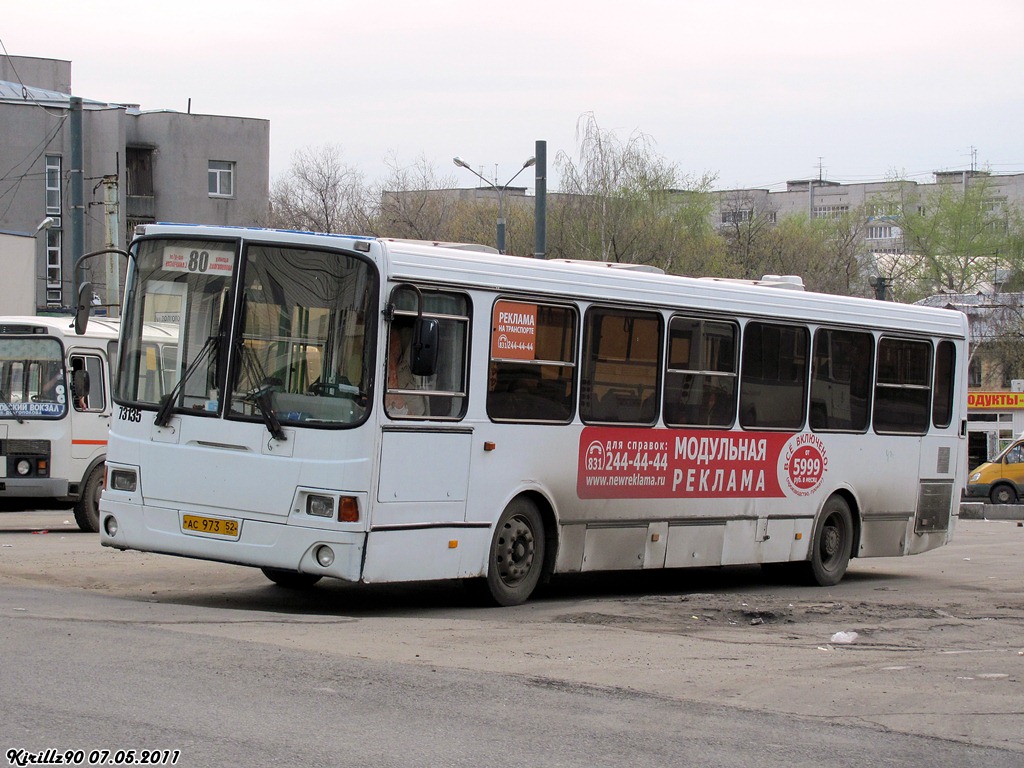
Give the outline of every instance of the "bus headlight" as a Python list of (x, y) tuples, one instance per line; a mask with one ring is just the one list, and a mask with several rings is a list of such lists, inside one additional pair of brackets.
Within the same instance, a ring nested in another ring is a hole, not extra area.
[(110, 473), (110, 486), (111, 490), (127, 492), (135, 492), (137, 488), (137, 473), (131, 470), (117, 469), (112, 469)]
[(16, 472), (20, 475), (25, 476), (30, 474), (32, 467), (31, 462), (26, 459), (22, 459), (17, 462), (16, 467)]
[(112, 514), (104, 519), (104, 530), (107, 535), (112, 538), (116, 536), (118, 526), (116, 519)]
[(308, 515), (331, 518), (334, 516), (334, 497), (309, 494), (306, 499), (306, 512)]

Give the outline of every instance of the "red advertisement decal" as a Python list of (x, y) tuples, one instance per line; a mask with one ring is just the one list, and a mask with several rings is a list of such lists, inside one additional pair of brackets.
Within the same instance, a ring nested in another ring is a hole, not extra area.
[(505, 301), (498, 301), (494, 307), (492, 321), (492, 334), (491, 353), (493, 358), (505, 360), (534, 360), (536, 355), (537, 305)]
[(583, 499), (638, 498), (762, 498), (813, 494), (820, 485), (827, 467), (827, 458), (824, 444), (815, 435), (768, 432), (748, 432), (600, 427), (588, 427), (583, 430), (579, 444), (577, 494)]

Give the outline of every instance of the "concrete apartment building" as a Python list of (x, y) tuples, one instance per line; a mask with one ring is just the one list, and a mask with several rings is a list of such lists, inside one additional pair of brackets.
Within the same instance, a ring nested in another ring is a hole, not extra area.
[[(269, 205), (269, 121), (264, 119), (193, 114), (167, 110), (143, 111), (136, 105), (75, 98), (71, 94), (71, 61), (0, 55), (0, 196), (0, 259), (9, 264), (14, 251), (24, 252), (24, 238), (34, 239), (33, 307), (36, 312), (62, 311), (76, 304), (74, 263), (78, 255), (112, 246), (125, 248), (136, 225), (147, 222), (164, 221), (247, 226), (263, 220)], [(89, 259), (83, 266), (101, 302), (107, 304), (121, 279), (110, 277), (110, 292), (104, 258)], [(74, 244), (76, 227), (80, 227), (81, 243)], [(74, 189), (78, 182), (82, 191), (80, 205)], [(80, 155), (81, 168), (73, 167)]]
[(864, 235), (864, 251), (878, 254), (901, 254), (905, 252), (900, 231), (880, 202), (899, 191), (925, 198), (933, 191), (943, 185), (968, 185), (975, 179), (983, 178), (990, 186), (991, 204), (1024, 207), (1024, 174), (997, 175), (975, 170), (934, 172), (934, 181), (927, 183), (902, 180), (847, 184), (820, 179), (788, 181), (785, 190), (779, 191), (752, 188), (717, 191), (718, 206), (713, 221), (720, 227), (762, 216), (774, 222), (788, 215), (801, 214), (814, 218), (838, 218), (847, 213), (861, 211), (867, 220)]

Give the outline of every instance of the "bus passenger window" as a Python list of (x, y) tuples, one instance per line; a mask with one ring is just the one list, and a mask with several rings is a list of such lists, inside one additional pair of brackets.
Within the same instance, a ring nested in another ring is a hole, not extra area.
[(805, 327), (748, 322), (744, 330), (741, 373), (740, 407), (739, 411), (741, 426), (750, 429), (782, 429), (797, 430), (802, 427), (805, 419), (808, 348), (808, 331)]
[(492, 420), (567, 422), (572, 417), (575, 382), (576, 312), (570, 307), (541, 305), (519, 301), (501, 300), (495, 303), (492, 315), (491, 348), (488, 375), (487, 413)]
[(929, 420), (931, 365), (931, 345), (927, 342), (906, 339), (882, 338), (878, 346), (877, 375), (875, 389), (873, 424), (875, 430), (882, 433), (923, 434), (928, 430)]
[(722, 428), (732, 427), (735, 416), (736, 388), (736, 338), (739, 330), (733, 323), (675, 316), (670, 322), (668, 358), (665, 379), (663, 415), (665, 423), (671, 426), (708, 426)]
[(584, 336), (584, 354), (580, 410), (582, 419), (587, 422), (612, 423), (653, 424), (658, 414), (658, 390), (662, 341), (662, 317), (658, 314), (594, 307), (587, 314)]
[(867, 430), (872, 369), (873, 338), (870, 333), (825, 329), (815, 331), (811, 386), (810, 427), (816, 431), (844, 431), (859, 432)]

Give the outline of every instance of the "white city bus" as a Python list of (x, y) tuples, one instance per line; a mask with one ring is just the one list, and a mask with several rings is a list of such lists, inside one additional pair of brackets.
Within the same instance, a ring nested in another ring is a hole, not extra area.
[[(146, 225), (132, 244), (105, 490), (100, 503), (102, 544), (259, 567), (277, 584), (299, 588), (326, 577), (365, 583), (452, 579), (472, 580), (500, 605), (524, 602), (541, 579), (557, 573), (739, 564), (781, 564), (824, 586), (840, 581), (851, 558), (922, 553), (950, 541), (965, 470), (967, 325), (962, 313), (734, 282), (694, 279), (592, 263), (562, 263), (382, 239), (204, 226)], [(176, 385), (161, 399), (151, 392), (142, 324), (157, 320), (177, 324)]]
[(116, 321), (96, 317), (83, 335), (76, 335), (71, 317), (0, 316), (0, 502), (25, 506), (42, 503), (73, 503), (76, 522), (85, 531), (98, 531), (98, 502), (104, 478), (104, 464), (111, 411), (109, 361), (115, 360), (119, 325)]

